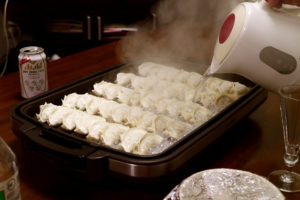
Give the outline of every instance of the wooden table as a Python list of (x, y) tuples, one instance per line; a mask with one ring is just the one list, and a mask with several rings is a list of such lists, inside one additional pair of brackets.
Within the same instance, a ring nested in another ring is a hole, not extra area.
[[(138, 184), (134, 182), (116, 178), (112, 178), (100, 183), (88, 183), (73, 177), (68, 176), (64, 172), (55, 169), (50, 165), (37, 156), (31, 158), (24, 154), (21, 146), (21, 142), (13, 133), (10, 126), (10, 110), (13, 105), (23, 100), (20, 95), (19, 73), (12, 73), (0, 79), (0, 135), (9, 145), (17, 155), (20, 174), (20, 179), (22, 199), (27, 200), (41, 199), (45, 200), (50, 199), (150, 199), (161, 199), (167, 195), (169, 191), (183, 179), (191, 174), (201, 170), (213, 168), (231, 168), (245, 170), (258, 174), (262, 176), (267, 176), (272, 170), (285, 168), (283, 161), (283, 140), (281, 131), (281, 127), (278, 96), (270, 92), (266, 101), (248, 117), (240, 121), (239, 123), (229, 130), (227, 134), (215, 143), (207, 148), (207, 150), (187, 165), (168, 181)], [(48, 64), (49, 87), (52, 89), (78, 79), (102, 69), (120, 63), (115, 55), (115, 51), (116, 43), (112, 43), (65, 57)], [(300, 199), (300, 193), (286, 194), (287, 199)], [(300, 172), (300, 163), (295, 169), (296, 172)]]

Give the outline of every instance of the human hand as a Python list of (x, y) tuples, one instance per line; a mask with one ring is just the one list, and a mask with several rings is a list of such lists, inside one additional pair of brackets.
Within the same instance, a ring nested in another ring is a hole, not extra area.
[(266, 0), (269, 4), (270, 5), (274, 7), (279, 8), (283, 5), (281, 4), (287, 4), (300, 6), (300, 0)]

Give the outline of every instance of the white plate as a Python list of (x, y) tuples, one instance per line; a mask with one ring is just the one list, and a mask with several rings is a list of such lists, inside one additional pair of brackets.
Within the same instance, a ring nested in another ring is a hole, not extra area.
[(255, 174), (249, 172), (238, 170), (220, 168), (222, 169), (212, 169), (199, 172), (194, 174), (187, 178), (179, 185), (174, 188), (164, 200), (230, 200), (282, 200), (286, 198), (282, 194), (277, 187), (276, 187), (270, 182), (265, 178)]

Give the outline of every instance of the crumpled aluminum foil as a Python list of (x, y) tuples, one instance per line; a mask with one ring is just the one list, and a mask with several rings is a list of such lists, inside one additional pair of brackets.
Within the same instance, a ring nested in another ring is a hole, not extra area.
[(255, 174), (249, 172), (238, 170), (220, 168), (222, 169), (213, 169), (202, 171), (192, 175), (184, 180), (171, 191), (163, 200), (254, 200), (252, 199), (261, 200), (281, 200), (285, 199), (281, 192), (271, 183), (265, 178)]

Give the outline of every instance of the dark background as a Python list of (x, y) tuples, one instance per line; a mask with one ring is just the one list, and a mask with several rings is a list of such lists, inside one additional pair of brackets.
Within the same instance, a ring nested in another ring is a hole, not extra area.
[[(134, 27), (136, 23), (145, 20), (149, 21), (153, 20), (153, 8), (158, 0), (79, 0), (75, 1), (71, 0), (9, 0), (7, 10), (8, 32), (10, 40), (10, 49), (7, 73), (18, 70), (17, 57), (20, 48), (25, 46), (34, 45), (40, 46), (44, 48), (49, 61), (55, 53), (61, 57), (86, 49), (106, 43), (110, 41), (120, 39), (127, 32), (115, 33), (103, 33), (105, 27)], [(101, 17), (102, 27), (102, 39), (98, 41), (97, 34), (97, 17)], [(91, 26), (92, 30), (91, 39), (87, 39), (87, 19), (88, 15), (91, 19)], [(1, 12), (4, 13), (5, 0), (0, 0)], [(0, 63), (2, 69), (3, 63)]]

